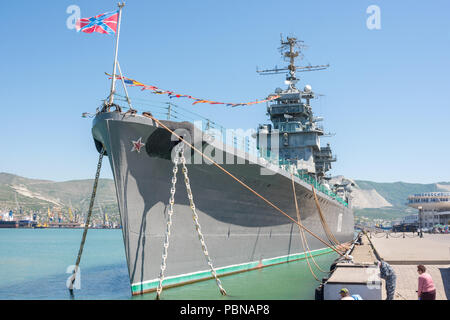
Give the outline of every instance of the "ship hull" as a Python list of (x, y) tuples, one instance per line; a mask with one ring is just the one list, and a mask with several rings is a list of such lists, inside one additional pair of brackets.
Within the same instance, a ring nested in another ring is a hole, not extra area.
[[(158, 284), (168, 212), (168, 204), (174, 165), (170, 158), (170, 153), (177, 142), (170, 139), (170, 134), (147, 117), (111, 112), (98, 114), (94, 120), (93, 135), (98, 150), (104, 145), (113, 172), (122, 226), (123, 236), (132, 294), (139, 294), (155, 290)], [(245, 188), (215, 166), (201, 161), (202, 163), (188, 164), (190, 183), (201, 227), (208, 249), (208, 253), (219, 276), (304, 258), (305, 250), (302, 245), (298, 226)], [(166, 264), (164, 288), (212, 278), (196, 231), (182, 173), (179, 169), (175, 198), (174, 212)], [(234, 159), (221, 165), (227, 170), (292, 217), (297, 221), (290, 174), (283, 171), (261, 174), (262, 170), (269, 168), (248, 156), (246, 161), (230, 153), (228, 149), (223, 148), (224, 159)], [(352, 209), (321, 193), (318, 193), (319, 202), (329, 228), (340, 242), (350, 241), (353, 237), (353, 216)], [(314, 199), (311, 186), (295, 177), (296, 192), (303, 224), (322, 239), (327, 239), (322, 226)], [(325, 254), (333, 251), (317, 239), (307, 234), (309, 247), (313, 254)], [(195, 136), (190, 125), (167, 121), (167, 125), (173, 129), (185, 128)], [(139, 139), (145, 146), (136, 151), (135, 144)], [(200, 147), (208, 146), (201, 137)], [(190, 161), (195, 162), (191, 155)]]

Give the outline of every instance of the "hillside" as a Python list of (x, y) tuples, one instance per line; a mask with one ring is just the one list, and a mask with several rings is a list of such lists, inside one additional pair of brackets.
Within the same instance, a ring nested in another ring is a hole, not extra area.
[[(355, 180), (357, 187), (353, 194), (354, 198), (353, 201), (355, 216), (366, 217), (370, 219), (381, 219), (389, 220), (401, 218), (404, 215), (416, 213), (417, 211), (406, 206), (406, 202), (409, 195), (425, 192), (440, 192), (450, 191), (450, 182), (442, 182), (430, 184), (407, 183), (403, 182), (387, 183), (380, 183), (362, 180)], [(376, 206), (380, 204), (379, 197), (391, 205)], [(367, 196), (375, 192), (379, 195), (375, 200)]]
[[(57, 182), (46, 180), (30, 179), (6, 173), (0, 173), (0, 211), (21, 208), (24, 212), (39, 211), (42, 216), (46, 216), (48, 208), (60, 207), (64, 215), (66, 215), (70, 206), (75, 213), (84, 214), (88, 209), (93, 183), (92, 179)], [(353, 198), (352, 202), (356, 216), (372, 219), (382, 218), (386, 220), (395, 219), (416, 211), (404, 205), (408, 196), (415, 193), (441, 191), (450, 191), (450, 182), (441, 182), (430, 184), (423, 184), (399, 182), (391, 183), (380, 183), (362, 180), (352, 180), (355, 186), (352, 194)], [(118, 221), (118, 211), (116, 199), (114, 182), (110, 179), (100, 179), (97, 193), (96, 204), (94, 208), (94, 217), (101, 219), (102, 214), (99, 209), (107, 213), (111, 221)], [(332, 179), (332, 181), (339, 181), (344, 178), (340, 176)]]
[[(40, 212), (42, 216), (46, 216), (48, 208), (52, 209), (57, 207), (61, 208), (63, 215), (67, 217), (69, 206), (75, 214), (84, 214), (88, 209), (93, 183), (92, 179), (61, 182), (56, 182), (45, 180), (38, 180), (25, 178), (5, 173), (0, 173), (0, 211), (21, 208), (23, 212)], [(118, 213), (114, 183), (111, 179), (100, 179), (98, 185), (96, 201), (93, 212), (94, 216), (99, 219), (103, 216), (100, 210), (107, 213), (111, 221), (118, 221)]]
[(418, 184), (401, 182), (389, 183), (380, 183), (360, 180), (356, 180), (359, 189), (364, 190), (376, 190), (383, 198), (394, 206), (398, 206), (403, 207), (409, 195), (418, 193), (427, 192), (447, 191), (442, 186), (450, 188), (450, 183), (443, 182), (430, 184)]

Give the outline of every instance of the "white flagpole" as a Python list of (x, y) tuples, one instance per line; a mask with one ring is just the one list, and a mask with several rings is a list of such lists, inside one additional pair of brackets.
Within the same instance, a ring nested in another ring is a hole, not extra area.
[(113, 104), (114, 98), (115, 89), (116, 73), (117, 63), (118, 53), (118, 49), (120, 32), (121, 16), (122, 12), (122, 8), (123, 8), (125, 4), (124, 2), (122, 3), (118, 3), (119, 11), (118, 16), (117, 33), (115, 49), (115, 56), (114, 61), (112, 78), (111, 89), (109, 99), (109, 105)]
[(128, 95), (128, 93), (125, 82), (124, 81), (123, 75), (121, 70), (119, 61), (117, 61), (117, 65), (121, 79), (122, 83), (126, 96), (127, 101), (131, 111), (132, 110), (133, 110), (131, 103), (131, 101)]

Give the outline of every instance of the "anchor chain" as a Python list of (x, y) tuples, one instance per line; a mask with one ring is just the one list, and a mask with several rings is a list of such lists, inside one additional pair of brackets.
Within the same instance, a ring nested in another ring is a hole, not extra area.
[(193, 213), (193, 218), (194, 222), (202, 248), (204, 254), (206, 258), (212, 274), (215, 279), (220, 291), (222, 295), (226, 295), (226, 292), (221, 283), (214, 268), (211, 258), (210, 259), (204, 237), (201, 231), (201, 227), (199, 223), (195, 205), (193, 199), (192, 191), (190, 186), (184, 153), (184, 149), (182, 144), (178, 144), (175, 148), (175, 155), (173, 161), (174, 162), (172, 182), (172, 186), (170, 191), (171, 195), (169, 201), (168, 217), (167, 221), (164, 245), (162, 257), (161, 269), (160, 273), (156, 299), (159, 300), (163, 289), (164, 272), (166, 268), (166, 262), (169, 244), (170, 231), (172, 223), (172, 219), (174, 202), (174, 198), (176, 190), (177, 175), (178, 169), (178, 163), (181, 161), (183, 167), (182, 169), (191, 209)]
[(91, 196), (90, 203), (86, 220), (84, 229), (80, 246), (77, 258), (73, 272), (70, 285), (68, 289), (71, 295), (73, 295), (73, 285), (76, 279), (76, 275), (78, 271), (83, 251), (88, 230), (93, 209), (97, 188), (101, 170), (103, 157), (106, 152), (104, 148), (102, 148), (99, 157), (93, 188)]
[(208, 253), (207, 247), (202, 233), (200, 224), (198, 220), (198, 216), (195, 205), (188, 175), (188, 170), (186, 166), (186, 161), (184, 156), (184, 152), (185, 151), (181, 150), (181, 157), (180, 155), (182, 166), (182, 171), (184, 175), (184, 179), (190, 204), (190, 208), (191, 208), (195, 225), (202, 248), (204, 254), (211, 271), (211, 273), (215, 279), (218, 287), (222, 295), (226, 295), (227, 294), (225, 290), (222, 286), (221, 282), (218, 277), (214, 267), (211, 259)]
[(173, 160), (174, 164), (173, 170), (172, 185), (170, 192), (171, 193), (169, 201), (168, 217), (167, 221), (165, 237), (164, 246), (162, 257), (161, 270), (160, 269), (159, 283), (157, 289), (157, 294), (156, 299), (159, 301), (162, 290), (162, 283), (164, 279), (164, 272), (166, 268), (166, 261), (168, 252), (170, 232), (172, 223), (173, 207), (175, 202), (174, 198), (176, 190), (177, 175), (178, 169), (179, 155), (180, 149), (178, 144), (175, 150), (176, 150), (175, 155)]

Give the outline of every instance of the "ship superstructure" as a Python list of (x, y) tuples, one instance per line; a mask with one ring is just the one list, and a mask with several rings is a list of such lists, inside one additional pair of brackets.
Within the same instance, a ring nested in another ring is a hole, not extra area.
[[(308, 66), (299, 67), (295, 65), (295, 59), (301, 55), (302, 42), (292, 37), (288, 37), (281, 41), (281, 49), (283, 56), (289, 59), (289, 64), (286, 68), (257, 71), (262, 74), (270, 74), (287, 73), (285, 83), (289, 86), (284, 90), (277, 88), (274, 93), (279, 97), (267, 107), (267, 113), (272, 123), (259, 126), (257, 135), (261, 153), (270, 158), (279, 157), (279, 161), (284, 164), (288, 164), (295, 167), (299, 174), (312, 176), (321, 181), (326, 174), (331, 168), (331, 163), (337, 160), (331, 153), (330, 145), (321, 148), (320, 137), (324, 135), (323, 127), (319, 123), (324, 118), (314, 116), (310, 102), (316, 97), (310, 85), (306, 85), (302, 91), (295, 86), (299, 80), (296, 76), (296, 72), (323, 70), (329, 67), (329, 65)], [(296, 47), (300, 51), (295, 51)]]

